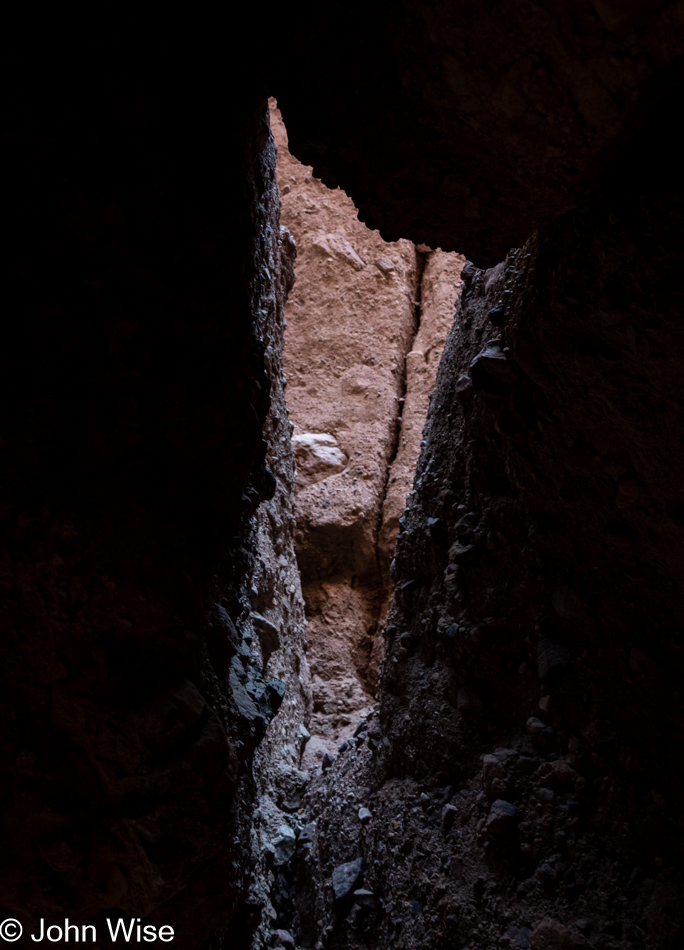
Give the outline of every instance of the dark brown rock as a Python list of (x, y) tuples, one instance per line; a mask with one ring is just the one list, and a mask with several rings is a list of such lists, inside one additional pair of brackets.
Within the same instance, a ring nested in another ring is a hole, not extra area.
[(269, 687), (250, 648), (250, 578), (256, 555), (250, 518), (259, 501), (273, 496), (274, 478), (266, 469), (262, 428), (269, 406), (269, 378), (255, 313), (282, 313), (275, 156), (262, 95), (246, 89), (225, 107), (219, 131), (210, 89), (218, 82), (211, 56), (185, 60), (201, 94), (191, 92), (163, 38), (147, 46), (142, 21), (135, 32), (141, 46), (114, 23), (101, 35), (93, 19), (91, 35), (74, 42), (57, 31), (43, 47), (41, 31), (19, 32), (8, 62), (14, 79), (3, 151), (14, 186), (4, 214), (11, 241), (6, 299), (14, 316), (0, 356), (2, 484), (2, 600), (3, 836), (7, 861), (0, 876), (1, 903), (29, 928), (58, 913), (79, 925), (112, 908), (173, 927), (185, 947), (200, 947), (231, 917), (248, 881), (253, 752), (282, 698), (277, 683)]
[(492, 804), (485, 825), (485, 831), (488, 837), (495, 839), (510, 832), (514, 828), (520, 817), (517, 808), (513, 805), (505, 800), (497, 799)]
[(531, 936), (531, 950), (584, 950), (588, 943), (580, 934), (576, 933), (552, 918), (546, 918), (537, 925)]
[(416, 3), (367, 5), (336, 2), (327, 7), (325, 16), (287, 9), (274, 32), (278, 45), (272, 60), (273, 85), (289, 130), (292, 150), (327, 183), (344, 187), (353, 198), (365, 220), (390, 240), (402, 237), (466, 254), (479, 265), (497, 264), (512, 246), (521, 246), (534, 230), (576, 205), (658, 97), (684, 48), (683, 28), (677, 8), (665, 3), (620, 5), (600, 3), (578, 7), (563, 0), (547, 4), (496, 2), (485, 15), (469, 4)]

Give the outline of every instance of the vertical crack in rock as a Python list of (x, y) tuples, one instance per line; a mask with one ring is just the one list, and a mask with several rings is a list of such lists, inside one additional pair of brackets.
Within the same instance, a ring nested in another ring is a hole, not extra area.
[[(395, 484), (400, 476), (396, 465), (404, 430), (404, 415), (408, 386), (408, 355), (413, 349), (421, 324), (422, 281), (426, 263), (426, 257), (430, 249), (422, 246), (416, 248), (416, 259), (417, 267), (414, 305), (415, 309), (414, 332), (407, 352), (404, 356), (403, 369), (401, 380), (401, 393), (398, 403), (394, 441), (389, 454), (377, 528), (376, 543), (376, 558), (378, 575), (382, 584), (381, 595), (378, 602), (373, 649), (374, 662), (379, 667), (382, 660), (383, 642), (379, 633), (385, 620), (391, 593), (388, 557), (383, 557), (384, 551), (383, 539), (389, 549), (393, 547), (398, 527), (398, 516), (394, 519), (389, 514), (388, 498), (390, 493), (390, 485)], [(396, 520), (394, 531), (386, 524), (390, 520)]]
[[(404, 398), (395, 453), (390, 464), (378, 542), (379, 569), (383, 577), (389, 578), (391, 560), (405, 507), (412, 494), (413, 481), (423, 439), (423, 429), (428, 415), (429, 403), (442, 352), (452, 325), (456, 301), (462, 285), (460, 274), (465, 262), (461, 254), (426, 249), (420, 273), (420, 281), (416, 298), (419, 314), (416, 332), (406, 359)], [(385, 617), (389, 605), (386, 599), (382, 609), (381, 620)], [(388, 596), (392, 587), (388, 584)]]
[[(684, 926), (681, 860), (682, 780), (672, 750), (682, 746), (681, 651), (671, 631), (684, 610), (681, 576), (681, 443), (672, 440), (684, 399), (679, 359), (681, 331), (682, 198), (678, 174), (636, 177), (632, 157), (656, 156), (649, 127), (586, 201), (485, 272), (466, 263), (457, 314), (443, 353), (410, 499), (392, 567), (394, 589), (380, 689), (380, 713), (364, 721), (327, 771), (310, 782), (311, 845), (300, 878), (295, 927), (299, 942), (337, 950), (377, 947), (559, 948), (680, 947)], [(361, 868), (346, 894), (337, 894), (348, 868)], [(639, 200), (623, 200), (631, 187)]]
[(429, 393), (452, 318), (463, 260), (459, 255), (414, 248), (408, 241), (389, 245), (359, 222), (355, 207), (343, 192), (326, 188), (289, 153), (283, 122), (272, 102), (272, 121), (279, 148), (278, 172), (283, 202), (283, 218), (298, 240), (297, 283), (287, 307), (286, 366), (297, 463), (297, 547), (308, 611), (314, 687), (313, 736), (303, 761), (308, 767), (320, 764), (325, 753), (333, 756), (351, 726), (372, 707), (383, 646), (379, 633), (388, 608), (390, 555), (419, 452)]
[[(301, 887), (301, 864), (313, 842), (316, 825), (311, 823), (309, 780), (320, 781), (336, 756), (341, 738), (353, 747), (375, 724), (373, 677), (382, 659), (382, 640), (378, 633), (387, 612), (391, 550), (420, 448), (430, 392), (460, 287), (461, 256), (416, 248), (408, 242), (388, 245), (358, 222), (355, 208), (344, 194), (323, 188), (289, 153), (280, 117), (272, 104), (272, 122), (279, 147), (278, 171), (284, 205), (283, 218), (298, 238), (297, 283), (286, 309), (288, 320), (280, 321), (276, 302), (269, 307), (261, 326), (271, 384), (271, 411), (264, 431), (269, 443), (268, 460), (276, 481), (274, 497), (262, 503), (258, 513), (258, 552), (251, 617), (255, 650), (268, 673), (289, 681), (286, 698), (255, 758), (260, 803), (255, 813), (253, 834), (254, 876), (250, 897), (254, 950), (271, 945), (274, 930), (282, 941), (296, 926), (295, 894)], [(309, 616), (313, 682), (308, 679), (299, 584), (293, 555), (294, 487), (293, 444), (297, 455), (297, 546)], [(282, 299), (292, 285), (293, 239), (281, 228), (281, 262), (272, 264)], [(288, 422), (281, 359), (284, 326), (288, 323), (286, 362), (293, 422)], [(350, 861), (356, 885), (362, 872), (358, 861)], [(360, 719), (355, 739), (349, 733)], [(379, 748), (377, 735), (368, 742)]]
[(274, 107), (271, 118), (279, 149), (278, 170), (283, 202), (283, 220), (298, 242), (297, 281), (287, 307), (285, 365), (297, 463), (297, 551), (307, 609), (314, 698), (312, 737), (303, 760), (305, 767), (320, 764), (324, 753), (333, 754), (349, 727), (373, 706), (378, 666), (377, 621), (384, 590), (376, 553), (390, 459), (394, 451), (406, 355), (414, 337), (417, 266), (415, 247), (407, 240), (389, 244), (359, 221), (353, 204), (343, 192), (326, 188), (288, 152), (285, 129)]

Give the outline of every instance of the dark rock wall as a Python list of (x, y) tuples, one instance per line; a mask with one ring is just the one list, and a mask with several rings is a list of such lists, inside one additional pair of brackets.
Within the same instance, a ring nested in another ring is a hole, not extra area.
[[(384, 723), (395, 730), (401, 664), (445, 664), (456, 715), (450, 747), (445, 717), (434, 715), (440, 734), (431, 768), (444, 758), (453, 765), (471, 744), (462, 731), (469, 719), (500, 730), (539, 712), (537, 701), (545, 695), (544, 714), (562, 746), (571, 735), (595, 768), (613, 768), (622, 775), (622, 803), (644, 819), (648, 830), (631, 838), (630, 846), (653, 854), (682, 847), (682, 766), (674, 750), (682, 744), (684, 719), (680, 686), (684, 656), (679, 620), (684, 606), (684, 538), (682, 534), (682, 387), (680, 373), (682, 290), (678, 277), (684, 258), (684, 237), (678, 145), (656, 131), (659, 118), (682, 108), (680, 95), (666, 103), (599, 188), (580, 208), (555, 222), (491, 271), (471, 270), (434, 390), (426, 441), (392, 571), (398, 584), (385, 678)], [(422, 729), (415, 735), (415, 759), (427, 762), (429, 745)], [(399, 634), (410, 627), (415, 661), (401, 653)], [(662, 822), (660, 838), (655, 836), (651, 812)], [(668, 162), (643, 157), (669, 154)]]
[[(279, 313), (288, 282), (264, 92), (279, 96), (295, 154), (328, 183), (344, 185), (369, 223), (395, 237), (466, 251), (483, 266), (507, 259), (485, 273), (471, 265), (433, 399), (426, 441), (393, 570), (396, 587), (380, 709), (310, 795), (310, 827), (298, 850), (309, 855), (300, 933), (341, 946), (387, 938), (403, 945), (488, 947), (504, 937), (521, 947), (681, 945), (678, 871), (682, 842), (681, 697), (681, 309), (682, 215), (677, 128), (684, 28), (681, 2), (497, 3), (300, 6), (262, 25), (129, 24), (108, 4), (104, 25), (86, 21), (52, 36), (45, 19), (28, 33), (5, 32), (11, 105), (5, 114), (5, 325), (1, 356), (2, 742), (0, 907), (30, 926), (40, 917), (86, 921), (119, 911), (175, 926), (180, 947), (246, 943), (253, 923), (270, 912), (264, 890), (244, 901), (261, 833), (249, 828), (256, 797), (252, 757), (284, 695), (276, 674), (298, 681), (261, 768), (264, 802), (285, 774), (289, 795), (300, 796), (297, 756), (309, 700), (299, 595), (292, 560), (292, 464), (280, 380), (268, 422), (270, 380), (281, 373)], [(284, 801), (262, 811), (267, 831)], [(459, 787), (463, 803), (441, 817)], [(295, 635), (278, 643), (276, 621)]]
[(536, 228), (576, 205), (663, 93), (681, 76), (684, 30), (681, 2), (613, 2), (609, 0), (490, 0), (486, 3), (405, 1), (368, 4), (355, 1), (281, 8), (276, 46), (269, 58), (273, 93), (279, 100), (293, 152), (330, 186), (339, 185), (351, 195), (364, 220), (389, 240), (405, 237), (432, 247), (460, 251), (483, 267), (500, 261), (511, 246), (520, 246)]
[[(380, 694), (380, 720), (361, 725), (330, 771), (311, 787), (314, 851), (303, 863), (299, 926), (308, 937), (331, 947), (385, 946), (551, 947), (679, 947), (684, 936), (682, 740), (684, 728), (681, 616), (684, 608), (682, 510), (681, 270), (684, 257), (681, 152), (665, 117), (681, 112), (681, 92), (667, 98), (589, 197), (486, 272), (466, 264), (463, 289), (431, 399), (422, 452), (391, 569), (395, 587)], [(334, 895), (333, 869), (361, 858), (364, 872), (343, 900)]]
[(279, 206), (266, 104), (244, 78), (166, 46), (159, 34), (139, 48), (114, 20), (106, 42), (94, 34), (89, 44), (18, 45), (9, 58), (12, 105), (6, 117), (5, 254), (13, 282), (6, 284), (1, 378), (2, 456), (2, 822), (3, 850), (0, 904), (29, 927), (40, 917), (86, 922), (112, 909), (176, 926), (179, 946), (199, 946), (216, 927), (231, 917), (248, 872), (252, 755), (281, 697), (279, 684), (266, 685), (248, 646), (251, 571), (256, 553), (251, 518), (260, 500), (273, 494), (276, 482), (266, 469), (262, 427), (269, 405), (269, 382), (257, 314), (282, 307), (282, 296), (273, 304)]
[[(252, 829), (252, 868), (249, 891), (240, 913), (246, 921), (245, 931), (254, 950), (271, 945), (273, 928), (278, 926), (278, 915), (291, 901), (287, 862), (281, 867), (274, 863), (275, 843), (282, 839), (282, 829), (299, 827), (298, 811), (308, 776), (300, 767), (308, 739), (313, 702), (303, 595), (295, 551), (295, 459), (291, 437), (293, 428), (285, 400), (285, 376), (283, 365), (285, 319), (282, 305), (294, 282), (293, 266), (297, 250), (290, 232), (282, 226), (268, 266), (277, 277), (267, 307), (261, 310), (259, 323), (266, 348), (265, 353), (271, 384), (271, 405), (263, 431), (268, 444), (267, 461), (277, 483), (273, 497), (262, 502), (255, 517), (254, 535), (257, 557), (251, 574), (250, 621), (254, 636), (253, 647), (269, 677), (276, 677), (286, 686), (283, 703), (255, 754), (254, 769), (257, 790)], [(235, 928), (229, 930), (227, 946), (236, 947)]]

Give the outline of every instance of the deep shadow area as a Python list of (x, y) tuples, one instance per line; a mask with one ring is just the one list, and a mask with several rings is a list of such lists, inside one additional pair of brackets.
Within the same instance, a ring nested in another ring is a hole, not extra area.
[[(683, 3), (535, 2), (335, 3), (248, 13), (242, 30), (199, 18), (130, 24), (108, 5), (100, 19), (7, 33), (9, 111), (5, 114), (7, 310), (0, 366), (3, 754), (0, 907), (31, 929), (43, 918), (84, 923), (120, 913), (175, 927), (180, 947), (267, 947), (276, 939), (266, 914), (268, 876), (282, 856), (297, 891), (291, 926), (298, 946), (553, 950), (675, 948), (682, 944), (683, 654), (682, 266), (684, 257), (679, 126), (684, 38)], [(414, 488), (391, 569), (395, 590), (377, 712), (304, 795), (294, 766), (278, 778), (298, 803), (276, 849), (257, 846), (258, 782), (286, 746), (295, 762), (308, 700), (299, 590), (292, 546), (294, 470), (282, 381), (283, 305), (292, 280), (293, 241), (282, 231), (266, 96), (278, 96), (294, 153), (328, 184), (344, 186), (366, 221), (384, 235), (466, 252), (471, 258), (431, 402)], [(267, 653), (278, 651), (276, 676), (264, 674)]]

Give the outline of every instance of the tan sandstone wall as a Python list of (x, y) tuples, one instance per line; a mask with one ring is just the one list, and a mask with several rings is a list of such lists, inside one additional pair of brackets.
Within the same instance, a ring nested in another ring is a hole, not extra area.
[[(313, 695), (312, 738), (304, 754), (303, 765), (317, 765), (325, 751), (333, 752), (355, 723), (372, 708), (382, 642), (379, 629), (389, 595), (388, 564), (419, 450), (429, 394), (460, 286), (458, 275), (463, 259), (440, 252), (419, 253), (410, 241), (387, 242), (359, 221), (356, 207), (343, 191), (328, 189), (288, 151), (286, 130), (275, 103), (271, 103), (271, 125), (278, 149), (278, 174), (282, 203), (282, 220), (297, 242), (296, 281), (286, 307), (287, 322), (284, 365), (297, 466), (296, 503), (297, 530), (296, 542), (306, 608)], [(426, 288), (420, 308), (421, 278), (425, 261)]]
[(412, 490), (429, 402), (443, 348), (453, 323), (455, 306), (462, 284), (460, 275), (466, 259), (458, 253), (447, 253), (438, 249), (428, 252), (420, 283), (420, 324), (406, 359), (406, 393), (403, 405), (400, 436), (396, 455), (392, 463), (384, 506), (379, 546), (382, 572), (387, 575), (395, 544), (400, 518), (405, 508), (407, 496)]

